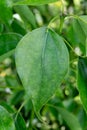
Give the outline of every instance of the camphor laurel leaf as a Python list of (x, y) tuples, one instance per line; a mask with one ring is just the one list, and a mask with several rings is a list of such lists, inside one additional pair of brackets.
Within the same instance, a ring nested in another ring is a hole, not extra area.
[(64, 78), (68, 71), (69, 63), (69, 56), (68, 51), (61, 37), (56, 33), (52, 30), (45, 27), (42, 27), (40, 28), (28, 33), (19, 43), (16, 49), (15, 54), (16, 65), (19, 76), (22, 82), (25, 89), (26, 95), (26, 99), (30, 98), (32, 101), (36, 114), (39, 115), (39, 113), (42, 107), (53, 95)]

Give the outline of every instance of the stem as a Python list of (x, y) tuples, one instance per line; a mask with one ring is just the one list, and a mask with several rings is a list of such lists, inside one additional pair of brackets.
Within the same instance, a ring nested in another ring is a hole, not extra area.
[(47, 104), (48, 107), (51, 107), (57, 110), (58, 110), (58, 107), (55, 106), (51, 104)]
[(25, 100), (19, 108), (15, 117), (15, 121), (17, 119), (18, 115), (23, 107), (26, 103), (26, 102)]
[(72, 51), (73, 52), (74, 52), (77, 57), (80, 55), (77, 55), (73, 48), (65, 38), (63, 38), (63, 39), (68, 46), (69, 46)]
[(61, 0), (62, 6), (61, 7), (61, 11), (63, 15), (64, 12), (64, 0)]
[(80, 57), (79, 56), (83, 58), (86, 58), (87, 56), (84, 56), (76, 54), (76, 53), (72, 47), (69, 43), (64, 37), (63, 39), (65, 42), (70, 48), (74, 53), (76, 56), (76, 57)]
[(73, 62), (78, 60), (78, 58), (76, 58), (72, 60), (71, 59), (70, 64), (74, 63)]
[(49, 29), (51, 25), (55, 20), (59, 19), (59, 16), (56, 16), (49, 22), (48, 27)]
[(49, 29), (51, 26), (51, 25), (55, 20), (60, 19), (60, 23), (59, 28), (60, 26), (59, 30), (60, 34), (61, 34), (63, 26), (65, 16), (64, 13), (64, 2), (65, 1), (61, 0), (61, 5), (62, 3), (61, 10), (61, 15), (59, 17), (58, 15), (56, 16), (49, 22), (48, 27)]
[(59, 31), (61, 35), (63, 27), (64, 21), (64, 16), (62, 16), (64, 15), (60, 16), (60, 26)]
[(31, 114), (29, 125), (29, 128), (27, 129), (32, 130), (32, 122), (34, 118), (34, 109), (32, 109)]

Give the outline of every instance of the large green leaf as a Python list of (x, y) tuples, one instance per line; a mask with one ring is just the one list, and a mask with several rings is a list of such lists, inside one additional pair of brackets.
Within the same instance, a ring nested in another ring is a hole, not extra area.
[(0, 106), (0, 130), (15, 130), (15, 126), (12, 118), (8, 112), (4, 107)]
[(77, 79), (78, 88), (81, 100), (84, 107), (87, 113), (87, 58), (79, 58), (78, 65), (78, 81)]
[(82, 129), (78, 120), (74, 115), (65, 109), (61, 107), (59, 107), (57, 108), (59, 112), (66, 123), (68, 127), (69, 125), (70, 130), (82, 130)]
[[(6, 54), (5, 56), (6, 58), (7, 53), (12, 51), (14, 48), (15, 50), (15, 48), (17, 44), (20, 40), (22, 37), (21, 35), (14, 33), (8, 33), (6, 34), (1, 34), (0, 37), (0, 61), (3, 59), (2, 56), (5, 57), (2, 55)], [(10, 52), (9, 55), (11, 54)]]
[(8, 25), (11, 24), (12, 20), (12, 12), (11, 8), (12, 2), (11, 0), (0, 0), (0, 22), (8, 24)]
[(16, 64), (18, 73), (25, 88), (26, 92), (26, 98), (31, 98), (32, 101), (34, 106), (35, 112), (38, 113), (42, 107), (51, 97), (55, 92), (57, 88), (61, 83), (65, 76), (68, 70), (69, 58), (68, 51), (61, 37), (53, 31), (44, 27), (37, 29), (26, 35), (19, 43), (16, 49), (15, 55), (16, 59)]
[(59, 1), (57, 0), (19, 0), (19, 1), (14, 4), (17, 5), (25, 5), (23, 4), (28, 5), (39, 5), (48, 4), (49, 3)]

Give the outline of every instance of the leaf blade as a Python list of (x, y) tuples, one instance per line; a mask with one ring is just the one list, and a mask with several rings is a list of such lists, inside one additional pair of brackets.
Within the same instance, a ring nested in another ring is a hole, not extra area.
[(4, 107), (0, 106), (0, 130), (15, 130), (15, 128), (13, 120), (10, 115), (7, 111), (7, 109), (6, 111)]
[(83, 16), (77, 16), (72, 18), (74, 19), (72, 19), (70, 27), (67, 33), (67, 38), (73, 47), (75, 50), (75, 48), (79, 48), (79, 54), (78, 52), (79, 57), (81, 55), (86, 55), (86, 44), (87, 30), (87, 24), (86, 19), (87, 21), (87, 16), (81, 15)]
[(74, 115), (65, 109), (61, 107), (59, 107), (57, 108), (59, 112), (62, 116), (62, 117), (65, 121), (66, 122), (70, 129), (71, 130), (82, 130), (82, 129), (78, 120)]
[(80, 96), (83, 106), (87, 113), (87, 58), (79, 58), (78, 64), (78, 68), (77, 79), (77, 83)]
[(19, 115), (18, 113), (17, 118), (16, 115), (14, 117), (15, 119), (16, 116), (16, 118), (15, 123), (16, 129), (19, 130), (27, 130), (26, 127), (26, 125), (24, 119), (20, 113)]
[(41, 1), (37, 0), (21, 0), (18, 2), (16, 2), (12, 5), (41, 5), (50, 3), (58, 1), (56, 0), (39, 0)]
[[(12, 23), (12, 8), (11, 10), (12, 1), (10, 0), (2, 0), (4, 1), (0, 0), (0, 20), (1, 22), (6, 24), (9, 25)], [(3, 13), (2, 14), (2, 12), (3, 12)]]
[(14, 50), (17, 44), (20, 40), (22, 37), (21, 35), (14, 33), (8, 33), (6, 34), (1, 34), (0, 37), (0, 61), (1, 61), (5, 58), (9, 56), (13, 53), (14, 53)]
[[(57, 35), (54, 31), (50, 30), (47, 30), (47, 28), (43, 27), (32, 31), (32, 32), (27, 34), (19, 43), (16, 49), (15, 57), (16, 59), (16, 65), (18, 73), (25, 88), (26, 94), (26, 98), (31, 98), (36, 113), (39, 113), (43, 105), (52, 97), (56, 90), (59, 85), (60, 85), (68, 70), (69, 58), (68, 52), (66, 47), (61, 37)], [(20, 60), (20, 56), (22, 55), (22, 57)], [(24, 63), (25, 56), (26, 58), (25, 62)], [(62, 54), (65, 53), (65, 55)], [(37, 38), (38, 36), (38, 40)], [(37, 39), (37, 43), (36, 41)], [(59, 71), (60, 70), (62, 71)]]
[(15, 6), (14, 8), (15, 10), (21, 17), (28, 26), (29, 22), (33, 27), (34, 28), (36, 28), (37, 27), (35, 17), (34, 15), (28, 6), (24, 5), (20, 6), (22, 5), (18, 6)]

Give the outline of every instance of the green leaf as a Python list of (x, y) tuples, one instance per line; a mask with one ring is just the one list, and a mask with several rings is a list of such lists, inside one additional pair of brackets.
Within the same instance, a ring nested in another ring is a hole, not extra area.
[(61, 37), (53, 31), (44, 27), (37, 29), (26, 35), (19, 43), (16, 49), (15, 55), (16, 63), (17, 70), (22, 82), (26, 92), (26, 99), (30, 98), (32, 100), (35, 111), (38, 114), (43, 105), (51, 98), (57, 89), (60, 85), (66, 74), (68, 70), (69, 60), (68, 50), (67, 49)]
[[(1, 34), (0, 37), (0, 61), (7, 57), (11, 55), (13, 52), (12, 50), (14, 50), (17, 44), (20, 40), (22, 37), (21, 35), (14, 33), (9, 33), (5, 34)], [(8, 54), (7, 55), (7, 53), (8, 53)]]
[(5, 59), (9, 57), (14, 54), (15, 50), (14, 49), (6, 53), (1, 56), (0, 57), (0, 62), (1, 62)]
[(19, 114), (18, 113), (17, 118), (15, 114), (15, 116), (14, 119), (16, 117), (15, 124), (16, 128), (16, 130), (27, 130), (26, 127), (25, 121), (24, 120), (21, 114)]
[(87, 46), (86, 48), (87, 45), (86, 44), (87, 39), (86, 41), (87, 37), (87, 16), (83, 16), (85, 15), (81, 16), (77, 16), (72, 19), (70, 28), (69, 29), (67, 33), (67, 37), (70, 43), (72, 44), (73, 48), (79, 47), (82, 54), (82, 55), (86, 55), (87, 54), (86, 51)]
[(86, 130), (87, 128), (87, 115), (85, 111), (84, 112), (83, 108), (79, 110), (79, 114), (78, 115), (80, 123), (83, 129), (84, 130)]
[(66, 123), (67, 125), (70, 129), (71, 130), (82, 130), (82, 129), (78, 120), (75, 116), (64, 108), (60, 107), (57, 108), (62, 117)]
[(19, 1), (14, 3), (14, 5), (41, 5), (50, 3), (58, 1), (59, 0), (19, 0)]
[(12, 12), (11, 8), (12, 2), (11, 0), (0, 0), (0, 21), (3, 23), (8, 24), (8, 25), (12, 23)]
[(1, 103), (0, 101), (0, 105), (4, 107), (9, 113), (14, 113), (15, 112), (13, 108), (4, 101), (2, 101)]
[(11, 87), (15, 87), (15, 88), (19, 86), (21, 84), (19, 84), (17, 79), (15, 78), (17, 77), (11, 76), (5, 76), (5, 79), (7, 86)]
[(33, 27), (34, 28), (36, 28), (36, 21), (34, 15), (31, 10), (30, 10), (28, 6), (24, 5), (20, 6), (22, 5), (18, 6), (16, 6), (14, 7), (15, 11), (19, 14), (25, 23), (28, 24), (30, 23)]
[(25, 35), (27, 31), (27, 29), (26, 31), (24, 26), (23, 28), (23, 22), (20, 21), (16, 19), (14, 19), (11, 26), (13, 31), (16, 33), (23, 35)]
[(4, 29), (4, 28), (3, 24), (0, 24), (0, 33), (2, 33)]
[(8, 112), (4, 107), (0, 106), (0, 130), (15, 130), (15, 128), (14, 123), (12, 118)]
[(12, 94), (12, 97), (10, 99), (10, 104), (15, 105), (21, 104), (19, 103), (23, 100), (24, 94), (24, 90), (20, 90), (16, 92), (15, 92), (13, 96)]
[(87, 58), (79, 58), (78, 65), (78, 73), (77, 77), (78, 75), (77, 83), (80, 96), (82, 103), (87, 113)]

